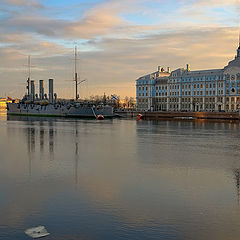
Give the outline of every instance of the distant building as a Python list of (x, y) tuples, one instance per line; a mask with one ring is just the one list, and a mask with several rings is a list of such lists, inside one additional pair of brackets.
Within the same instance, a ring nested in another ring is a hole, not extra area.
[(136, 104), (137, 110), (171, 111), (235, 111), (240, 110), (240, 42), (237, 50), (237, 54), (234, 60), (230, 61), (227, 66), (222, 69), (205, 70), (197, 71), (191, 71), (189, 65), (187, 64), (186, 68), (180, 68), (170, 72), (170, 68), (166, 71), (159, 66), (158, 71), (141, 77), (136, 80)]

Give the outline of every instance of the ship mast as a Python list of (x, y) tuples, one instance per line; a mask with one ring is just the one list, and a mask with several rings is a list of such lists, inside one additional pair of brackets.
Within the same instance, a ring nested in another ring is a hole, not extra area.
[(28, 57), (28, 74), (27, 85), (26, 89), (27, 87), (27, 95), (29, 98), (30, 94), (30, 86), (31, 72), (31, 63), (30, 54)]
[(78, 78), (77, 67), (77, 59), (78, 61), (77, 54), (77, 46), (75, 46), (75, 55), (74, 62), (75, 62), (74, 66), (75, 70), (74, 68), (75, 72), (74, 76), (75, 88), (75, 94), (76, 96), (75, 95), (76, 102), (79, 98), (78, 89), (78, 85), (85, 81), (86, 81), (86, 79), (79, 81), (78, 80), (79, 76)]
[(78, 94), (78, 81), (77, 66), (77, 46), (75, 46), (75, 60), (74, 58), (75, 62), (74, 60), (75, 64), (75, 73), (74, 78), (75, 84), (76, 98), (75, 96), (76, 100), (77, 101), (79, 97)]

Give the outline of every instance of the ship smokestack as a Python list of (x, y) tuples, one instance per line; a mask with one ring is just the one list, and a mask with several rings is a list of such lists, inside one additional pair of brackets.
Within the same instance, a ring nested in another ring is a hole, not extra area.
[(40, 100), (44, 100), (44, 80), (39, 80), (39, 96)]
[(31, 96), (31, 101), (34, 101), (35, 99), (35, 81), (33, 80), (31, 80), (31, 91), (30, 98)]
[(53, 79), (49, 79), (49, 103), (53, 103)]

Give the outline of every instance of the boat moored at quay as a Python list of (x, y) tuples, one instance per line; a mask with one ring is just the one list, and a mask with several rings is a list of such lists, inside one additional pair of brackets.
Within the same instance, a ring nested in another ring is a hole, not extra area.
[(53, 90), (53, 79), (49, 79), (49, 92), (48, 96), (44, 92), (44, 80), (39, 80), (39, 95), (35, 93), (35, 81), (28, 78), (27, 83), (27, 93), (22, 100), (14, 100), (7, 104), (7, 114), (10, 115), (40, 116), (57, 117), (64, 117), (95, 118), (97, 119), (98, 115), (102, 115), (106, 118), (110, 118), (114, 117), (113, 108), (114, 107), (102, 104), (97, 106), (92, 103), (78, 100), (79, 96), (76, 90), (76, 99), (74, 100), (57, 99), (57, 94)]
[(110, 118), (114, 117), (113, 110), (112, 106), (104, 105), (96, 106), (90, 103), (71, 102), (67, 102), (45, 103), (34, 103), (21, 101), (19, 102), (7, 103), (7, 115), (23, 115), (28, 116), (61, 117), (77, 117), (81, 118), (85, 117), (86, 118), (97, 118), (98, 115), (102, 115), (105, 118)]
[(40, 116), (49, 117), (65, 117), (94, 118), (99, 119), (98, 116), (101, 116), (101, 118), (110, 118), (114, 117), (113, 108), (112, 106), (102, 104), (96, 105), (93, 103), (79, 100), (78, 87), (79, 84), (86, 80), (79, 81), (76, 65), (77, 57), (77, 50), (75, 47), (75, 72), (74, 76), (75, 88), (75, 93), (76, 95), (74, 100), (58, 99), (56, 94), (53, 89), (54, 83), (53, 79), (48, 79), (48, 89), (49, 91), (48, 96), (44, 91), (44, 80), (39, 80), (39, 94), (35, 94), (35, 81), (30, 79), (30, 58), (28, 59), (29, 69), (29, 76), (27, 80), (26, 93), (22, 100), (14, 100), (7, 104), (7, 114), (10, 115)]

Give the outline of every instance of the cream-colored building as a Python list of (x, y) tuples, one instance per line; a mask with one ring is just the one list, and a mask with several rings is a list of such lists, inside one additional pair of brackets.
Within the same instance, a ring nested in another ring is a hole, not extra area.
[(240, 111), (240, 42), (237, 50), (237, 54), (234, 59), (228, 63), (228, 65), (221, 69), (216, 69), (196, 71), (191, 71), (189, 65), (187, 64), (186, 68), (180, 68), (170, 72), (170, 68), (166, 71), (159, 66), (157, 71), (139, 78), (136, 82), (136, 88), (137, 110), (172, 111)]

